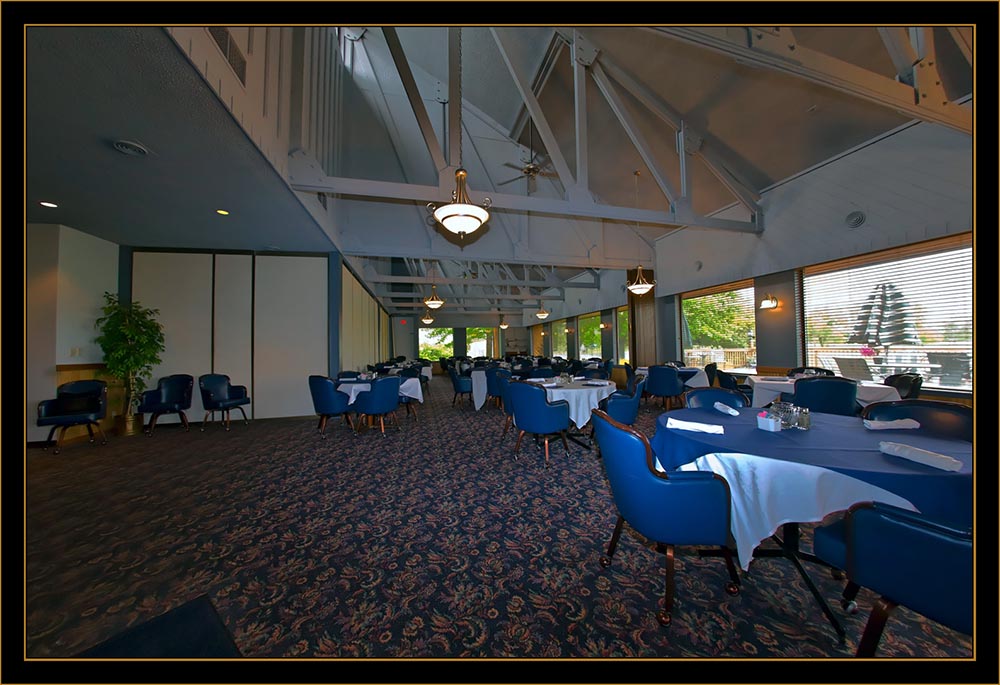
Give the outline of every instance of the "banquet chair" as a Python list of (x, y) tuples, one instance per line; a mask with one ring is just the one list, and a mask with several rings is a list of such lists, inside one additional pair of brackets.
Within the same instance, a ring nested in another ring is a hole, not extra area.
[(609, 378), (608, 372), (603, 368), (597, 368), (595, 369), (583, 369), (578, 375), (588, 379), (593, 379), (608, 380)]
[(533, 368), (530, 372), (528, 377), (533, 378), (554, 378), (555, 373), (551, 366), (539, 366)]
[(400, 403), (399, 391), (401, 379), (397, 376), (389, 376), (372, 380), (370, 390), (358, 393), (353, 406), (358, 415), (358, 420), (355, 430), (359, 433), (363, 423), (362, 418), (367, 418), (370, 423), (374, 418), (378, 417), (382, 437), (385, 437), (385, 417), (391, 415), (392, 419), (398, 430), (402, 430), (395, 413)]
[(344, 370), (339, 372), (336, 377), (336, 380), (350, 380), (357, 379), (361, 374), (357, 371)]
[(905, 399), (896, 401), (872, 403), (865, 407), (862, 413), (862, 418), (883, 421), (909, 418), (918, 421), (922, 430), (945, 437), (949, 437), (971, 442), (973, 441), (973, 411), (971, 407), (952, 402), (924, 399)]
[(857, 416), (857, 381), (835, 376), (815, 376), (796, 379), (794, 383), (794, 392), (788, 397), (788, 401), (797, 406), (807, 408), (815, 412), (853, 416)]
[(845, 571), (849, 582), (843, 593), (842, 605), (853, 614), (856, 604), (854, 600), (860, 588), (865, 587), (879, 595), (866, 624), (856, 652), (857, 657), (873, 657), (888, 619), (895, 606), (900, 605), (957, 631), (971, 635), (973, 626), (973, 573), (972, 530), (966, 527), (955, 527), (929, 518), (919, 513), (878, 502), (862, 502), (852, 506), (844, 517), (834, 523), (817, 527), (814, 532), (814, 552), (821, 560)]
[(501, 388), (499, 381), (500, 376), (505, 376), (509, 378), (512, 373), (506, 369), (498, 367), (493, 368), (488, 368), (485, 372), (487, 387), (487, 403), (491, 400), (499, 407), (502, 402)]
[(684, 368), (685, 366), (684, 362), (677, 360), (671, 360), (664, 363), (664, 365), (669, 366), (676, 368)]
[(637, 419), (640, 400), (645, 387), (645, 377), (633, 386), (633, 391), (631, 395), (626, 395), (622, 393), (615, 393), (599, 403), (600, 408), (618, 423), (629, 426), (633, 425)]
[(822, 367), (808, 366), (804, 366), (800, 367), (791, 368), (787, 373), (787, 377), (791, 378), (797, 375), (810, 372), (822, 376), (833, 376), (835, 375), (833, 371)]
[(504, 429), (500, 440), (504, 439), (508, 430), (512, 424), (514, 415), (513, 408), (513, 402), (510, 396), (509, 389), (511, 382), (511, 375), (507, 375), (498, 377), (498, 383), (500, 387), (501, 399), (501, 406), (505, 415)]
[(922, 385), (923, 378), (919, 374), (911, 373), (890, 374), (883, 379), (883, 384), (896, 388), (899, 393), (901, 399), (914, 399), (918, 398)]
[(52, 437), (56, 430), (60, 431), (55, 444), (54, 454), (59, 454), (60, 444), (69, 426), (86, 425), (91, 444), (94, 440), (93, 427), (96, 427), (101, 439), (101, 444), (107, 444), (107, 439), (99, 423), (106, 416), (107, 398), (107, 383), (102, 380), (79, 380), (61, 384), (57, 389), (57, 398), (40, 401), (37, 407), (36, 426), (52, 426), (45, 442), (46, 449), (52, 441)]
[(708, 379), (709, 386), (716, 386), (717, 368), (717, 363), (712, 362), (705, 365), (704, 370)]
[(546, 391), (540, 384), (523, 381), (513, 381), (509, 383), (508, 395), (513, 404), (513, 420), (516, 427), (520, 430), (515, 448), (514, 459), (518, 459), (520, 443), (526, 432), (544, 439), (545, 466), (548, 467), (549, 447), (549, 436), (557, 434), (561, 436), (567, 456), (569, 455), (567, 432), (570, 428), (569, 403), (564, 400), (549, 403)]
[(448, 367), (448, 373), (451, 379), (454, 391), (452, 406), (454, 406), (456, 401), (460, 395), (468, 395), (470, 403), (472, 402), (472, 381), (471, 376), (462, 376), (456, 371), (454, 367)]
[(748, 397), (752, 397), (752, 386), (739, 384), (733, 375), (725, 371), (716, 370), (716, 378), (718, 382), (718, 387), (733, 390), (742, 393)]
[(315, 412), (320, 418), (317, 428), (322, 438), (326, 438), (325, 430), (329, 418), (340, 416), (350, 429), (355, 429), (350, 415), (351, 409), (349, 404), (349, 398), (347, 394), (336, 389), (337, 381), (326, 376), (320, 375), (310, 375), (308, 380), (310, 392)]
[(230, 431), (230, 413), (233, 408), (238, 408), (243, 416), (245, 425), (249, 422), (243, 406), (250, 404), (251, 400), (248, 396), (246, 386), (240, 385), (232, 385), (229, 376), (224, 374), (204, 374), (199, 377), (199, 387), (203, 406), (206, 412), (201, 425), (201, 431), (205, 430), (206, 423), (210, 416), (214, 419), (214, 414), (217, 410), (223, 414), (225, 422), (224, 426), (226, 431)]
[(688, 408), (713, 408), (716, 402), (721, 402), (730, 407), (737, 409), (751, 405), (746, 396), (737, 390), (718, 387), (702, 387), (700, 388), (693, 388), (685, 392), (685, 403)]
[(591, 411), (596, 439), (618, 515), (616, 525), (606, 554), (601, 559), (601, 566), (609, 567), (626, 522), (637, 532), (656, 545), (657, 551), (665, 554), (666, 562), (664, 605), (656, 614), (657, 621), (663, 626), (671, 624), (674, 592), (674, 566), (675, 546), (711, 546), (717, 549), (698, 551), (701, 556), (720, 555), (724, 557), (730, 578), (724, 589), (731, 595), (739, 594), (740, 582), (730, 542), (731, 495), (728, 482), (720, 475), (706, 471), (684, 471), (660, 472), (654, 466), (654, 456), (647, 439), (642, 433), (618, 422), (599, 409)]
[(190, 410), (194, 380), (193, 376), (185, 374), (173, 374), (159, 379), (156, 389), (146, 391), (142, 393), (140, 405), (137, 410), (140, 414), (148, 413), (152, 414), (149, 424), (144, 429), (147, 437), (151, 437), (158, 418), (164, 414), (175, 413), (179, 415), (185, 429), (189, 431), (189, 422), (183, 410)]
[(635, 374), (633, 367), (627, 363), (616, 364), (611, 367), (609, 379), (614, 381), (618, 390), (626, 390), (630, 380)]
[(683, 395), (685, 388), (678, 374), (677, 368), (664, 365), (655, 365), (648, 368), (646, 391), (651, 396), (663, 398), (663, 405), (665, 410), (669, 399), (672, 405), (676, 398), (683, 407)]
[[(400, 378), (400, 385), (410, 378), (417, 378), (419, 382), (427, 380), (420, 374), (420, 367), (412, 366), (401, 369), (398, 375)], [(415, 421), (417, 414), (416, 407), (419, 402), (416, 398), (410, 397), (406, 395), (400, 395), (399, 401), (406, 409), (408, 415), (412, 414)]]

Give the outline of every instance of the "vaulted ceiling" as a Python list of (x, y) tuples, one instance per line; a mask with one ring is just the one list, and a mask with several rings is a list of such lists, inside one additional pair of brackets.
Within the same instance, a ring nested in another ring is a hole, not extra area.
[[(563, 297), (566, 288), (598, 288), (603, 271), (652, 264), (655, 239), (676, 230), (767, 231), (767, 188), (917, 118), (971, 133), (972, 27), (922, 29), (895, 27), (587, 27), (448, 28), (444, 27), (345, 27), (336, 32), (342, 82), (335, 159), (320, 161), (307, 150), (289, 150), (289, 176), (279, 175), (166, 31), (152, 27), (32, 27), (26, 33), (26, 172), (28, 222), (62, 223), (124, 245), (174, 248), (343, 252), (349, 264), (390, 313), (417, 314), (434, 284), (456, 312), (497, 311), (517, 313)], [(457, 163), (467, 168), (473, 200), (493, 199), (492, 217), (486, 228), (460, 242), (429, 221), (426, 202), (441, 202)], [(335, 229), (320, 225), (302, 201), (304, 193), (324, 193), (334, 204)], [(152, 154), (141, 160), (121, 155), (109, 143), (122, 138), (144, 141)], [(219, 222), (212, 209), (239, 205), (240, 222)], [(59, 197), (59, 210), (45, 210), (37, 201)], [(736, 207), (738, 220), (713, 216)]]

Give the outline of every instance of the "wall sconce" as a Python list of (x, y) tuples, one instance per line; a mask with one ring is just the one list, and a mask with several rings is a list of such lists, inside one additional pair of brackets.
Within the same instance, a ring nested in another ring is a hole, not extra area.
[(774, 309), (778, 307), (778, 299), (769, 293), (767, 293), (760, 303), (759, 308), (763, 310), (770, 309)]
[(609, 327), (604, 323), (603, 322), (599, 324), (599, 329), (604, 329)]
[(542, 331), (540, 335), (543, 337), (546, 335), (545, 331)]

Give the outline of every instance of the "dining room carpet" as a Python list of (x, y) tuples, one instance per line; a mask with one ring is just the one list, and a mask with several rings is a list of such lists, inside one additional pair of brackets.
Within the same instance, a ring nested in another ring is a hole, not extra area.
[[(858, 615), (845, 614), (837, 602), (843, 584), (822, 568), (810, 567), (811, 574), (847, 630), (847, 644), (842, 646), (791, 563), (776, 558), (754, 561), (737, 597), (725, 593), (727, 574), (723, 560), (679, 551), (673, 624), (663, 628), (655, 618), (664, 590), (664, 557), (627, 527), (610, 567), (600, 565), (616, 520), (616, 511), (596, 452), (571, 443), (568, 455), (557, 441), (546, 469), (540, 449), (526, 436), (519, 460), (513, 457), (514, 433), (502, 438), (503, 412), (489, 404), (477, 413), (467, 401), (452, 407), (453, 391), (447, 378), (434, 376), (415, 419), (399, 411), (400, 429), (352, 434), (342, 422), (332, 421), (323, 440), (312, 417), (233, 422), (230, 433), (215, 424), (204, 431), (159, 425), (154, 436), (110, 437), (108, 445), (75, 444), (55, 455), (32, 447), (26, 455), (25, 657), (70, 657), (203, 595), (209, 599), (244, 657), (506, 659), (627, 658), (820, 659), (852, 656), (875, 597), (862, 589)], [(877, 654), (885, 658), (970, 658), (973, 640), (899, 607), (889, 621)], [(651, 437), (660, 408), (652, 403), (641, 407), (637, 427)], [(803, 543), (808, 549), (811, 529), (805, 525)]]

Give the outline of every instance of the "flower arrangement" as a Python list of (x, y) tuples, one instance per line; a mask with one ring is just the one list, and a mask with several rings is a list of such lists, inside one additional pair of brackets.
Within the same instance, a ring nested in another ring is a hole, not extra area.
[(875, 350), (870, 347), (866, 345), (860, 349), (860, 353), (862, 357), (875, 357)]

